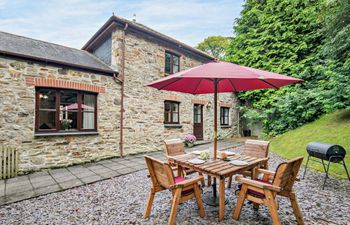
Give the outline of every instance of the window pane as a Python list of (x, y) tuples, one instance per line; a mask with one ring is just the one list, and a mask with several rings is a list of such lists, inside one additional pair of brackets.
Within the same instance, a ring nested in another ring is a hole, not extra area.
[(177, 103), (172, 103), (173, 107), (173, 112), (178, 112), (179, 110), (179, 104)]
[(170, 112), (165, 112), (164, 115), (164, 122), (167, 123), (171, 123), (171, 118), (170, 114), (171, 116)]
[(194, 105), (194, 123), (201, 123), (201, 109), (202, 109), (200, 105)]
[(95, 129), (94, 123), (95, 121), (94, 116), (95, 116), (94, 112), (83, 112), (83, 129)]
[(199, 114), (195, 114), (194, 121), (194, 123), (201, 123), (201, 115)]
[(220, 123), (222, 126), (223, 122), (223, 109), (221, 106), (220, 111)]
[(179, 65), (179, 57), (175, 55), (172, 55), (173, 59), (173, 64), (175, 65)]
[(39, 92), (38, 90), (39, 96), (39, 108), (42, 109), (56, 109), (56, 91), (54, 90), (40, 90)]
[(177, 113), (173, 113), (173, 123), (178, 123), (179, 122), (178, 119), (179, 114)]
[(170, 111), (171, 103), (167, 102), (165, 102), (165, 111), (168, 112)]
[(82, 110), (85, 111), (94, 112), (95, 106), (95, 95), (85, 94), (83, 94), (82, 97), (82, 102), (83, 102), (82, 106)]
[(56, 112), (54, 111), (40, 111), (39, 114), (39, 129), (56, 129)]
[(61, 128), (62, 130), (69, 129), (77, 129), (78, 109), (79, 107), (77, 101), (77, 93), (73, 91), (68, 91), (64, 90), (66, 91), (60, 91), (60, 114)]
[[(69, 129), (76, 129), (78, 128), (77, 125), (78, 112), (74, 112), (68, 111), (68, 119), (71, 120), (70, 126)], [(60, 128), (64, 129), (63, 127)]]
[(171, 73), (171, 57), (170, 53), (167, 53), (166, 51), (165, 56), (165, 73)]
[(228, 117), (225, 116), (224, 119), (223, 123), (226, 125), (228, 125)]
[(173, 56), (173, 73), (175, 73), (179, 72), (179, 57), (174, 55)]
[(73, 91), (61, 91), (60, 94), (60, 104), (65, 107), (66, 106), (68, 106), (68, 110), (78, 110), (77, 99), (77, 93)]
[(229, 125), (229, 108), (223, 107), (221, 107), (220, 112), (220, 121), (221, 125)]
[(83, 129), (95, 129), (94, 125), (95, 123), (95, 112), (94, 114), (95, 108), (95, 95), (84, 94), (83, 96), (82, 94), (82, 106), (81, 106), (83, 113)]

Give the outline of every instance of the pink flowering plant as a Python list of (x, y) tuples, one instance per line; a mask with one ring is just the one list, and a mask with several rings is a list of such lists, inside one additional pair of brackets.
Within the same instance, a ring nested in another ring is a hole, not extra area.
[(188, 134), (184, 136), (185, 143), (189, 144), (188, 143), (192, 144), (196, 141), (196, 137), (195, 136), (191, 134)]

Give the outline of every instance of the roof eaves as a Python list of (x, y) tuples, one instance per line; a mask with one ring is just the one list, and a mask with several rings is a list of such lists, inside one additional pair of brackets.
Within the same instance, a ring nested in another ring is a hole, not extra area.
[(70, 63), (44, 58), (28, 55), (23, 54), (14, 52), (9, 52), (1, 50), (0, 49), (0, 54), (7, 56), (17, 57), (20, 58), (32, 60), (47, 63), (51, 63), (53, 64), (66, 66), (74, 68), (97, 72), (107, 74), (113, 75), (114, 74), (118, 74), (118, 72), (111, 69), (112, 70), (107, 70), (98, 68), (80, 65), (78, 64)]

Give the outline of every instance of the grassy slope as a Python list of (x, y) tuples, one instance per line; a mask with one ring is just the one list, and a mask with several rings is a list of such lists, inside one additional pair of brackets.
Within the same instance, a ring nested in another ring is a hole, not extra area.
[[(271, 140), (270, 150), (288, 159), (298, 156), (305, 156), (303, 163), (305, 165), (307, 157), (306, 144), (312, 141), (317, 141), (337, 144), (343, 146), (347, 152), (345, 162), (350, 173), (350, 110), (341, 110), (330, 114), (326, 115), (315, 121), (276, 137)], [(346, 178), (346, 173), (342, 165), (338, 164), (331, 164), (330, 169), (331, 174), (337, 177)], [(311, 161), (310, 160), (309, 165), (311, 168), (323, 171), (322, 165)]]

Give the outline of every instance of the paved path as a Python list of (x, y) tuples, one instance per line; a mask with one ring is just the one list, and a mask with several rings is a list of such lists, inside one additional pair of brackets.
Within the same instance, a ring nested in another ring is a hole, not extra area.
[[(97, 162), (63, 168), (44, 171), (21, 176), (5, 180), (0, 180), (0, 205), (6, 204), (19, 201), (26, 199), (43, 195), (68, 189), (92, 183), (106, 179), (131, 173), (141, 170), (146, 169), (146, 167), (143, 154), (122, 158), (114, 158)], [(218, 149), (226, 149), (239, 144), (227, 141), (218, 142)], [(213, 145), (209, 143), (210, 144), (199, 145), (187, 150), (188, 151), (201, 150), (207, 149)], [(164, 160), (163, 153), (162, 151), (158, 151), (147, 154), (159, 159)]]

